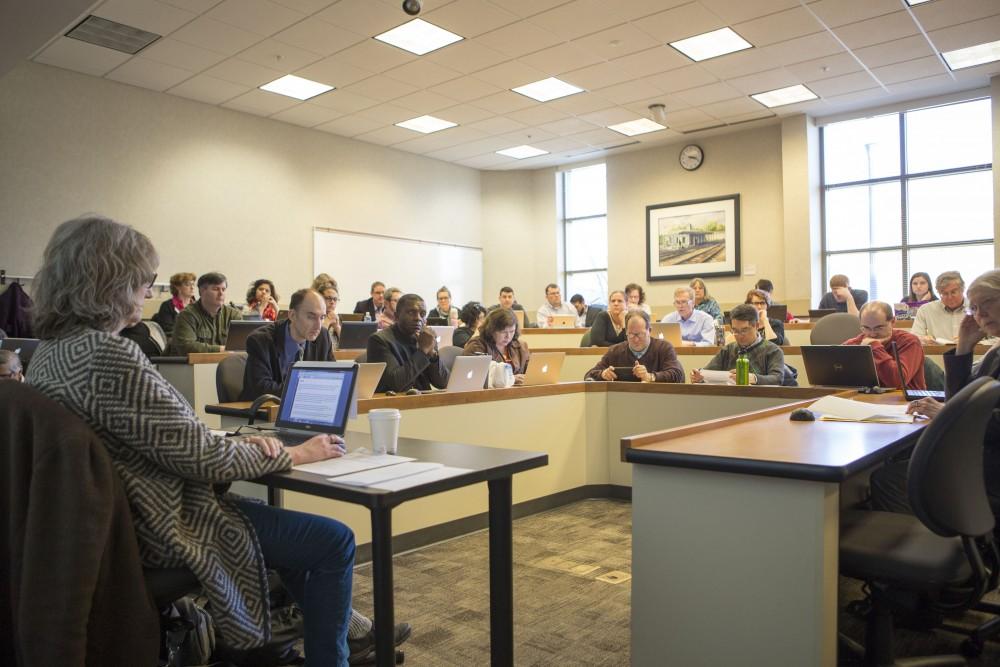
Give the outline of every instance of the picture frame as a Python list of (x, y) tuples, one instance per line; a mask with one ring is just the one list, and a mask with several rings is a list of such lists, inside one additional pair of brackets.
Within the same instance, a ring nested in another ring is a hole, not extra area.
[(725, 196), (650, 205), (646, 206), (647, 281), (660, 281), (740, 275), (740, 194), (730, 194)]

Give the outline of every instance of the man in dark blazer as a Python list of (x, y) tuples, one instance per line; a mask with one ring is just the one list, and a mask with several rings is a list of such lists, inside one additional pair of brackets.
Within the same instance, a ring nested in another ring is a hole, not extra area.
[(432, 387), (445, 388), (448, 382), (449, 372), (441, 362), (436, 345), (436, 339), (432, 331), (425, 326), (427, 311), (423, 299), (415, 294), (405, 294), (398, 300), (396, 308), (396, 323), (369, 337), (367, 345), (367, 359), (369, 363), (386, 362), (386, 367), (377, 387), (378, 392), (392, 391), (403, 392), (413, 388), (424, 391)]
[(357, 314), (369, 313), (372, 321), (377, 321), (378, 315), (383, 312), (385, 305), (385, 293), (386, 289), (385, 284), (379, 281), (372, 282), (370, 293), (370, 298), (357, 302), (353, 312)]
[(571, 297), (570, 302), (576, 310), (577, 314), (577, 327), (581, 328), (583, 327), (590, 328), (593, 324), (600, 312), (605, 311), (604, 307), (596, 304), (588, 306), (581, 294), (575, 294)]
[(264, 394), (281, 395), (283, 384), (291, 365), (299, 360), (312, 361), (335, 361), (330, 334), (323, 325), (326, 309), (325, 301), (319, 293), (309, 289), (301, 289), (291, 296), (288, 319), (269, 324), (253, 332), (247, 339), (247, 361), (240, 401), (251, 401)]

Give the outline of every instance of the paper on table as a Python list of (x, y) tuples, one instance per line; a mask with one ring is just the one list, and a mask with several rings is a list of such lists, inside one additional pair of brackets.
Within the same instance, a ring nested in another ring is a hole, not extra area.
[(323, 475), (330, 477), (346, 475), (363, 471), (415, 461), (415, 458), (392, 455), (377, 455), (357, 450), (338, 458), (329, 459), (322, 461), (294, 466), (293, 470)]
[(702, 375), (703, 379), (706, 384), (736, 384), (730, 380), (730, 371), (700, 369), (700, 374)]
[(330, 480), (339, 483), (361, 486), (375, 486), (388, 481), (415, 475), (444, 467), (442, 463), (426, 462), (416, 462), (411, 460), (410, 462), (363, 471), (337, 477)]
[(469, 472), (471, 470), (444, 466), (424, 472), (378, 483), (371, 487), (388, 491), (395, 491), (459, 475)]
[(821, 420), (891, 423), (910, 423), (914, 420), (913, 415), (906, 414), (907, 404), (891, 405), (869, 403), (845, 399), (833, 396), (826, 396), (814, 402), (810, 407), (812, 411), (818, 413)]

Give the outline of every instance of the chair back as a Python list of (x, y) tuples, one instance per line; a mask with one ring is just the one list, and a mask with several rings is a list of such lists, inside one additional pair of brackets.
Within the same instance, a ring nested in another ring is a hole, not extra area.
[(465, 352), (463, 348), (456, 346), (447, 346), (440, 348), (439, 352), (441, 363), (450, 374), (456, 357), (461, 355)]
[(860, 321), (858, 316), (850, 313), (833, 313), (818, 320), (815, 324), (810, 335), (810, 344), (815, 345), (838, 345), (860, 333)]
[(591, 347), (591, 330), (588, 329), (583, 335), (580, 342), (580, 347)]
[(354, 362), (359, 364), (366, 363), (367, 363), (367, 353), (366, 351), (361, 353), (361, 354), (354, 358)]
[(928, 390), (935, 390), (942, 391), (946, 389), (946, 379), (944, 370), (939, 366), (929, 357), (925, 357), (924, 364), (924, 370), (926, 386)]
[(160, 324), (152, 320), (143, 320), (149, 331), (150, 337), (160, 346), (161, 353), (166, 351), (168, 347), (168, 340), (166, 335)]
[(917, 518), (936, 534), (946, 537), (962, 536), (977, 537), (991, 532), (996, 522), (987, 498), (983, 476), (983, 443), (985, 431), (1000, 398), (1000, 383), (987, 376), (973, 381), (945, 403), (940, 412), (923, 431), (912, 453), (908, 467), (908, 494), (910, 503)]
[(245, 354), (230, 354), (218, 364), (216, 371), (216, 388), (219, 402), (224, 403), (237, 401), (242, 391), (247, 360)]

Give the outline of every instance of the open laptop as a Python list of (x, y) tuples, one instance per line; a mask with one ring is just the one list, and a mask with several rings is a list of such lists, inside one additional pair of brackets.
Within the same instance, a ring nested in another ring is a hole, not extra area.
[(772, 319), (776, 319), (782, 322), (785, 321), (787, 314), (787, 305), (783, 304), (775, 304), (767, 307), (767, 316)]
[(441, 326), (436, 325), (428, 327), (435, 335), (438, 348), (453, 346), (453, 335), (456, 327), (452, 326)]
[(22, 370), (26, 372), (31, 358), (40, 341), (39, 339), (23, 338), (5, 338), (0, 343), (0, 349), (11, 351), (17, 354), (21, 361)]
[(554, 384), (558, 382), (565, 357), (565, 352), (535, 352), (531, 355), (524, 378), (524, 386)]
[(449, 326), (449, 321), (447, 317), (435, 316), (429, 316), (425, 319), (428, 326)]
[(946, 398), (946, 393), (940, 390), (920, 389), (909, 389), (906, 385), (904, 372), (904, 368), (900, 361), (897, 347), (895, 342), (890, 342), (897, 369), (899, 384), (907, 401), (916, 400), (922, 398), (932, 398), (940, 402), (944, 402)]
[(800, 347), (807, 376), (811, 385), (858, 388), (870, 388), (879, 386), (879, 382), (871, 348), (866, 345), (808, 345)]
[(245, 320), (231, 320), (225, 343), (226, 351), (246, 351), (246, 340), (252, 332), (267, 325), (269, 323), (261, 320)]
[(360, 322), (364, 320), (364, 313), (344, 313), (338, 315), (342, 323), (343, 322)]
[(457, 356), (450, 372), (449, 379), (446, 390), (450, 392), (481, 390), (485, 387), (491, 359), (486, 355)]
[(377, 322), (362, 322), (342, 321), (338, 349), (366, 349), (368, 338), (377, 332)]
[(577, 317), (574, 315), (552, 315), (550, 327), (553, 328), (575, 328)]
[(360, 400), (367, 400), (373, 397), (386, 366), (385, 362), (358, 363), (359, 371), (356, 387), (357, 397)]
[(834, 309), (811, 309), (808, 311), (810, 320), (815, 320), (840, 311)]
[(292, 366), (283, 387), (281, 404), (275, 424), (277, 437), (287, 444), (301, 443), (319, 433), (343, 435), (347, 427), (352, 396), (359, 372), (358, 365), (352, 362), (298, 362)]
[(653, 322), (651, 325), (651, 337), (667, 341), (675, 347), (681, 346), (682, 341), (680, 323), (673, 323)]

